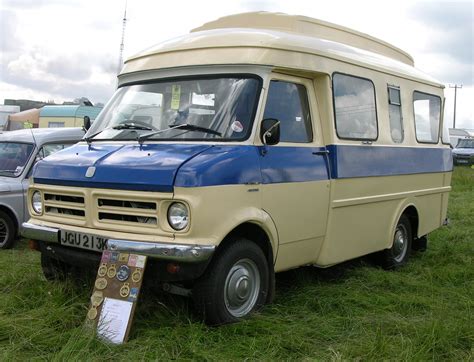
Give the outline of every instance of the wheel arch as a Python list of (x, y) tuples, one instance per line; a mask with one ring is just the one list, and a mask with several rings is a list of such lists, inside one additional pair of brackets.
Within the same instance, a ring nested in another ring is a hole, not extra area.
[(267, 261), (269, 276), (269, 288), (265, 303), (270, 303), (273, 301), (275, 293), (275, 277), (274, 264), (276, 259), (278, 242), (277, 234), (272, 221), (271, 225), (275, 230), (269, 230), (265, 224), (261, 224), (253, 221), (246, 221), (235, 227), (227, 234), (218, 246), (213, 258), (219, 258), (220, 250), (224, 250), (229, 245), (233, 243), (240, 238), (244, 238), (253, 242), (261, 249)]
[(219, 245), (217, 249), (222, 248), (231, 243), (236, 239), (240, 237), (247, 239), (257, 244), (262, 250), (269, 264), (269, 265), (273, 265), (276, 255), (271, 240), (271, 238), (261, 225), (253, 222), (244, 222), (236, 227), (227, 234)]
[(388, 240), (389, 240), (387, 247), (391, 249), (393, 242), (393, 237), (398, 222), (403, 215), (407, 216), (409, 220), (411, 228), (412, 238), (418, 238), (419, 217), (419, 213), (417, 208), (413, 200), (406, 200), (399, 208), (392, 223), (392, 228), (391, 228)]

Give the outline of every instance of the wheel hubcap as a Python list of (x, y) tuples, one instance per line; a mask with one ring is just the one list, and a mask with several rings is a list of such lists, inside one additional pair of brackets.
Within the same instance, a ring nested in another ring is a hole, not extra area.
[(408, 244), (408, 233), (404, 225), (400, 224), (401, 225), (398, 225), (396, 230), (395, 233), (393, 245), (393, 252), (394, 258), (397, 262), (401, 262), (403, 259), (406, 253)]
[(7, 226), (4, 220), (2, 219), (0, 219), (0, 246), (4, 244), (7, 240), (9, 236), (9, 231)]
[(242, 259), (235, 264), (230, 270), (226, 278), (224, 292), (225, 303), (228, 311), (235, 317), (243, 317), (251, 311), (255, 305), (260, 291), (260, 274), (256, 265), (251, 259)]

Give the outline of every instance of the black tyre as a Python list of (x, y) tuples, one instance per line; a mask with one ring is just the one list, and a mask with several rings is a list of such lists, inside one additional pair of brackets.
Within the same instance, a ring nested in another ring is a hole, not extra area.
[(12, 247), (15, 239), (16, 230), (15, 229), (14, 223), (10, 216), (5, 212), (0, 210), (0, 249), (7, 249)]
[(60, 281), (65, 280), (70, 272), (70, 266), (56, 259), (52, 258), (43, 252), (41, 254), (41, 264), (42, 270), (44, 275), (47, 280), (52, 281), (58, 280)]
[(412, 243), (413, 239), (412, 234), (411, 225), (408, 218), (404, 215), (402, 215), (396, 226), (394, 234), (392, 247), (381, 252), (380, 257), (382, 265), (385, 269), (392, 269), (397, 268), (401, 266), (406, 263), (409, 257), (412, 247)]
[(195, 285), (193, 289), (193, 298), (196, 310), (203, 317), (205, 322), (210, 325), (218, 325), (236, 322), (262, 307), (265, 303), (269, 289), (269, 273), (267, 261), (261, 249), (254, 243), (245, 239), (237, 239), (214, 256), (206, 272)]

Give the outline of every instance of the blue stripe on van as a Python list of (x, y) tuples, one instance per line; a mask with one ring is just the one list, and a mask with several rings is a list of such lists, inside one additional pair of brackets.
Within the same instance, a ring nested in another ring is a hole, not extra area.
[[(194, 145), (161, 145), (151, 144), (142, 147), (129, 145), (121, 147), (98, 149), (82, 146), (59, 152), (38, 163), (33, 175), (35, 182), (44, 184), (83, 187), (165, 192), (172, 192), (174, 187), (195, 187), (257, 183), (266, 184), (328, 180), (328, 156), (329, 160), (331, 179), (444, 172), (452, 171), (452, 157), (450, 148), (397, 147), (368, 145), (328, 145), (329, 156), (320, 153), (326, 148), (310, 147), (267, 147), (265, 155), (261, 155), (265, 147), (244, 145), (239, 146), (231, 145), (200, 146)], [(97, 170), (91, 179), (85, 177), (85, 171), (90, 164), (96, 166)]]
[(182, 165), (177, 174), (175, 181), (175, 187), (195, 187), (240, 184), (245, 184), (264, 183), (262, 184), (297, 182), (325, 180), (329, 179), (326, 161), (323, 156), (315, 154), (324, 148), (304, 147), (267, 147), (264, 157), (262, 153), (265, 147), (247, 146), (215, 146), (196, 156)]
[(451, 148), (400, 147), (365, 145), (356, 146), (348, 145), (331, 145), (326, 148), (330, 151), (331, 178), (341, 178), (383, 176), (426, 173), (445, 172), (452, 171), (453, 165)]

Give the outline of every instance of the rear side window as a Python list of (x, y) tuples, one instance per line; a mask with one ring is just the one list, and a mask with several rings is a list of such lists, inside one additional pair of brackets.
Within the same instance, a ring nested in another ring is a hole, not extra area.
[(439, 131), (441, 107), (441, 99), (437, 96), (415, 91), (413, 96), (414, 110), (414, 115), (416, 134), (417, 141), (421, 143), (437, 143), (439, 138)]
[(264, 119), (269, 118), (273, 118), (280, 121), (280, 142), (306, 143), (311, 142), (313, 135), (311, 125), (311, 119), (309, 110), (309, 106), (306, 88), (303, 85), (289, 82), (273, 80), (270, 84), (264, 115)]
[(347, 139), (376, 140), (378, 136), (375, 94), (374, 84), (369, 80), (343, 74), (335, 73), (333, 76), (333, 88), (336, 128), (338, 138)]
[(404, 133), (402, 121), (401, 105), (400, 88), (393, 86), (388, 86), (389, 108), (389, 117), (391, 136), (392, 140), (396, 143), (401, 143), (404, 138)]

